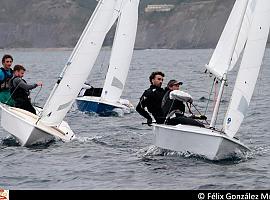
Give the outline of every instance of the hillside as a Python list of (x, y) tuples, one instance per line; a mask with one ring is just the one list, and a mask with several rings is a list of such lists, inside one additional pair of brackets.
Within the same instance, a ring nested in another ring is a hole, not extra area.
[[(72, 47), (75, 45), (82, 31), (98, 2), (94, 0), (0, 0), (0, 48), (39, 48)], [(141, 0), (140, 6), (139, 21), (136, 43), (135, 47), (140, 49), (149, 48), (210, 48), (214, 47), (219, 37), (235, 0), (172, 0), (166, 0), (166, 4), (172, 4), (175, 6), (170, 12), (145, 12), (145, 9), (148, 4), (164, 4), (164, 0)], [(113, 36), (114, 30), (111, 30), (106, 39), (105, 45), (111, 44)]]

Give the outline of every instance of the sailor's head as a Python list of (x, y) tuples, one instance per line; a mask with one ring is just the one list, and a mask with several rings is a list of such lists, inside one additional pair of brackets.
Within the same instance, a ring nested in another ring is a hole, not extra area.
[(5, 54), (2, 58), (2, 64), (3, 66), (6, 70), (10, 68), (13, 62), (13, 57), (11, 55), (7, 54)]
[(180, 85), (184, 84), (183, 83), (183, 82), (178, 81), (174, 79), (173, 79), (169, 81), (167, 85), (167, 89), (168, 88), (171, 90), (179, 90)]
[(21, 79), (23, 77), (26, 70), (22, 65), (15, 65), (13, 71), (13, 72), (16, 77), (20, 77)]
[(153, 85), (159, 87), (161, 87), (162, 84), (164, 79), (165, 75), (163, 72), (159, 71), (155, 71), (154, 73), (153, 71), (149, 77), (149, 80), (152, 86)]

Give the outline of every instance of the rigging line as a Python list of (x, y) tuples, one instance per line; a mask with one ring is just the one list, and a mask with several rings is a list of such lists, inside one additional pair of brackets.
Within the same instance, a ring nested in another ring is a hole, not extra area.
[[(199, 115), (203, 116), (202, 115), (201, 113), (193, 103), (190, 103), (190, 105), (192, 105), (199, 114)], [(209, 124), (206, 118), (205, 121), (209, 126)], [(205, 114), (204, 116), (206, 116)]]
[(212, 94), (215, 81), (216, 78), (214, 78), (213, 81), (213, 83), (209, 93), (208, 99), (206, 107), (204, 114), (205, 115), (206, 115), (208, 108), (211, 96), (211, 94)]
[[(205, 115), (206, 115), (206, 111), (207, 112), (210, 100), (211, 94), (213, 92), (213, 88), (215, 81), (215, 77), (209, 94), (209, 95), (206, 107), (204, 114)], [(209, 13), (207, 16), (206, 22), (208, 22), (213, 13), (215, 6), (217, 2), (217, 0), (212, 1), (213, 5), (212, 6), (211, 12), (207, 12)], [(197, 47), (200, 40), (200, 39), (204, 33), (206, 29), (206, 25), (203, 25), (202, 31), (201, 31), (197, 41), (195, 43), (195, 47), (194, 45), (195, 49)]]
[(193, 103), (190, 103), (190, 105), (192, 105), (199, 114), (202, 115), (201, 113)]
[(187, 104), (189, 103), (187, 102), (186, 101), (186, 105), (188, 109), (190, 114), (193, 115), (193, 112), (191, 110), (191, 106)]
[(214, 87), (215, 85), (214, 93), (213, 104), (214, 102), (213, 107), (213, 112), (214, 110), (217, 99), (218, 83), (218, 81), (215, 81)]
[(168, 113), (165, 119), (165, 123), (164, 121), (165, 124), (169, 118), (171, 115), (170, 115), (172, 111), (171, 112), (175, 99), (173, 99), (173, 101), (171, 105)]
[(41, 85), (37, 93), (34, 98), (33, 103), (33, 105), (36, 105), (36, 101), (35, 103), (36, 98), (40, 92), (42, 88), (42, 85)]
[[(21, 78), (19, 84), (15, 87), (14, 91), (10, 94), (10, 96), (6, 102), (4, 103), (7, 104), (12, 97), (12, 96), (14, 93), (18, 88), (21, 83), (22, 79)], [(12, 85), (13, 85), (13, 84), (12, 83)]]

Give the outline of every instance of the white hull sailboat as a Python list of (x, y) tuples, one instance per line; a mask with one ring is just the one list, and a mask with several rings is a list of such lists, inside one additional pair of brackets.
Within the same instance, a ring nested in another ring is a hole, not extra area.
[(218, 131), (207, 128), (190, 126), (191, 125), (182, 125), (180, 124), (175, 126), (163, 125), (154, 125), (155, 145), (161, 148), (175, 151), (185, 153), (189, 153), (204, 157), (210, 160), (220, 160), (233, 157), (241, 156), (245, 152), (249, 151), (250, 149), (235, 138), (231, 138), (222, 132), (218, 132)]
[[(209, 63), (206, 67), (208, 71), (218, 79), (221, 83), (220, 89), (217, 98), (210, 125), (206, 127), (198, 127), (180, 124), (175, 126), (167, 125), (153, 125), (153, 131), (155, 135), (155, 145), (162, 148), (185, 153), (196, 154), (211, 160), (219, 160), (224, 159), (247, 152), (250, 149), (243, 144), (235, 137), (246, 114), (255, 86), (264, 54), (266, 43), (268, 38), (270, 22), (270, 0), (236, 0), (232, 11), (225, 26), (216, 48)], [(223, 90), (227, 80), (227, 74), (233, 68), (240, 56), (241, 52), (243, 52), (241, 63), (229, 105), (224, 119), (222, 128), (219, 132), (216, 127), (216, 121)]]
[(1, 115), (1, 124), (3, 128), (18, 139), (22, 146), (28, 146), (43, 141), (49, 140), (52, 138), (58, 138), (64, 141), (69, 141), (76, 137), (67, 123), (63, 120), (67, 113), (70, 109), (84, 83), (86, 80), (95, 62), (109, 27), (111, 26), (112, 20), (116, 16), (119, 11), (114, 8), (119, 4), (118, 0), (100, 0), (94, 12), (84, 30), (67, 63), (56, 81), (56, 83), (41, 112), (35, 115), (27, 111), (5, 105), (1, 105), (2, 110)]
[[(58, 138), (66, 142), (72, 140), (75, 136), (73, 132), (65, 121), (62, 121), (59, 127), (53, 127), (44, 125), (42, 122), (38, 123), (38, 116), (31, 113), (22, 109), (17, 108), (8, 106), (1, 104), (2, 111), (1, 120), (1, 126), (15, 137), (22, 146), (30, 146), (37, 143), (44, 143), (53, 140), (54, 138)], [(11, 124), (12, 121), (12, 126)]]
[[(120, 109), (125, 113), (129, 113), (133, 111), (134, 107), (129, 100), (120, 98), (123, 92), (129, 69), (132, 57), (135, 41), (137, 29), (138, 17), (138, 10), (139, 0), (134, 0), (130, 1), (124, 0), (120, 0), (116, 6), (118, 11), (117, 16), (113, 18), (111, 25), (108, 29), (112, 26), (115, 20), (118, 19), (110, 60), (108, 70), (104, 84), (103, 88), (98, 88), (103, 90), (102, 92), (96, 96), (92, 94), (87, 95), (79, 96), (76, 100), (77, 106), (80, 111), (93, 112), (102, 115), (109, 115), (113, 114), (115, 110)], [(95, 88), (88, 89), (90, 90), (93, 89), (93, 92)]]

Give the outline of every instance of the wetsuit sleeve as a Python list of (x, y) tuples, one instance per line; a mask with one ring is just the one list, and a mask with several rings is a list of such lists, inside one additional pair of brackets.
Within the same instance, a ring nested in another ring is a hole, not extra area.
[(37, 87), (39, 85), (35, 84), (29, 84), (25, 83), (22, 79), (18, 78), (15, 78), (14, 81), (14, 85), (15, 85), (26, 90), (31, 90)]
[(0, 81), (3, 81), (5, 77), (3, 72), (0, 68)]
[(141, 97), (139, 102), (137, 106), (136, 107), (136, 111), (141, 115), (147, 119), (152, 119), (152, 118), (149, 114), (145, 109), (145, 108), (147, 104), (147, 95), (146, 97), (145, 92)]

